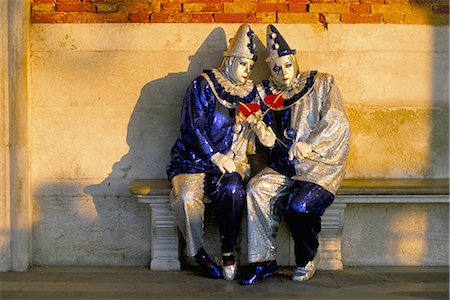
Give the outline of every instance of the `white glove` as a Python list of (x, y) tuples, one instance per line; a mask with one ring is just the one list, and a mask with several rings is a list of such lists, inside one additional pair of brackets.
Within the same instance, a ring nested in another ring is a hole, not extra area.
[(294, 157), (298, 159), (299, 160), (304, 158), (308, 156), (312, 151), (311, 147), (306, 143), (300, 141), (293, 144), (288, 153), (289, 157), (289, 160), (293, 160), (295, 158)]
[(276, 136), (272, 129), (272, 128), (266, 126), (263, 121), (259, 120), (253, 115), (251, 115), (247, 117), (247, 121), (250, 125), (250, 126), (256, 134), (257, 135), (260, 142), (265, 146), (269, 148), (274, 146), (276, 140)]
[(246, 119), (246, 120), (250, 127), (251, 128), (257, 124), (258, 122), (258, 118), (253, 114), (249, 115)]
[(262, 121), (258, 122), (254, 128), (255, 132), (258, 137), (259, 141), (265, 146), (269, 148), (273, 147), (277, 138), (271, 127), (267, 127)]
[(218, 152), (212, 156), (211, 160), (220, 170), (223, 173), (229, 172), (230, 173), (235, 171), (236, 167), (234, 161), (228, 156)]

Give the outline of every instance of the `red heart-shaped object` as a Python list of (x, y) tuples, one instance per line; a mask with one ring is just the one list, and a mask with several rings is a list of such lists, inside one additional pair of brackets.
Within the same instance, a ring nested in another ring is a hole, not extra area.
[(246, 118), (250, 115), (255, 113), (260, 110), (260, 105), (256, 103), (244, 103), (240, 102), (238, 105), (239, 110), (243, 115)]
[(264, 99), (264, 103), (271, 109), (277, 109), (283, 106), (284, 102), (284, 98), (283, 98), (281, 93), (279, 94), (271, 94), (267, 95)]

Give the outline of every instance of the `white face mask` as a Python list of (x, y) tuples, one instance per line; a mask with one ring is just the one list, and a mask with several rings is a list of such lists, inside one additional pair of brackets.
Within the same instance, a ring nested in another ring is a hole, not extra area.
[(238, 84), (245, 84), (248, 79), (250, 75), (254, 65), (254, 61), (250, 59), (237, 57), (233, 60), (231, 67), (231, 74), (233, 81), (237, 83)]
[(298, 69), (297, 64), (295, 58), (291, 55), (284, 55), (286, 56), (279, 57), (275, 59), (271, 59), (269, 63), (269, 67), (271, 72), (272, 77), (276, 82), (280, 86), (290, 86), (294, 81), (297, 75)]

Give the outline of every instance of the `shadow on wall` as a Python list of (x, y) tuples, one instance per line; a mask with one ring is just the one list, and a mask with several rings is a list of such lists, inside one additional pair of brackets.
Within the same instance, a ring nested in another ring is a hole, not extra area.
[[(143, 178), (166, 177), (165, 170), (160, 167), (165, 165), (169, 159), (170, 150), (178, 134), (180, 110), (184, 93), (189, 83), (205, 69), (220, 65), (222, 53), (226, 48), (224, 29), (215, 28), (198, 49), (195, 54), (189, 57), (190, 62), (187, 72), (172, 73), (163, 78), (157, 79), (147, 83), (142, 89), (140, 96), (132, 113), (127, 130), (127, 143), (129, 147), (129, 152), (113, 165), (111, 173), (101, 184), (89, 186), (85, 190), (88, 194), (95, 195), (109, 193), (117, 194), (117, 190), (111, 190), (111, 186), (117, 184), (116, 180), (128, 184), (133, 178)], [(122, 185), (120, 192), (126, 191)]]
[[(106, 262), (125, 265), (136, 263), (141, 264), (142, 260), (135, 251), (140, 251), (141, 255), (149, 256), (149, 249), (148, 214), (138, 213), (144, 207), (128, 194), (128, 184), (135, 178), (166, 178), (165, 167), (169, 160), (171, 148), (178, 134), (181, 106), (184, 93), (190, 82), (196, 77), (200, 75), (203, 69), (209, 69), (220, 65), (223, 52), (227, 47), (225, 33), (222, 28), (216, 28), (210, 33), (194, 55), (189, 57), (189, 64), (187, 72), (171, 73), (164, 77), (147, 83), (143, 88), (129, 121), (127, 131), (127, 143), (129, 147), (129, 152), (113, 165), (108, 177), (98, 184), (86, 186), (84, 192), (92, 196), (99, 223), (103, 224), (104, 234), (109, 235), (111, 239), (108, 248), (120, 247), (120, 251), (109, 253), (117, 258), (105, 258)], [(126, 257), (128, 252), (135, 257)], [(141, 247), (144, 242), (146, 247)]]
[[(386, 226), (388, 238), (383, 240), (387, 263), (406, 265), (448, 265), (449, 259), (448, 241), (449, 237), (449, 209), (448, 204), (419, 204), (406, 206), (392, 205), (386, 207), (385, 214), (389, 218)], [(449, 172), (449, 78), (450, 65), (449, 58), (449, 42), (448, 27), (442, 26), (434, 26), (433, 33), (432, 61), (431, 61), (433, 73), (431, 79), (431, 96), (432, 102), (427, 113), (428, 117), (429, 136), (428, 145), (428, 160), (422, 177), (441, 178), (449, 178)]]
[(33, 192), (33, 241), (33, 254), (32, 261), (33, 265), (146, 265), (148, 261), (148, 242), (150, 217), (148, 210), (143, 210), (136, 201), (122, 201), (128, 199), (109, 196), (97, 196), (93, 198), (87, 195), (80, 195), (80, 187), (82, 183), (71, 180), (64, 182), (42, 185)]
[(432, 87), (432, 110), (430, 114), (430, 155), (429, 164), (430, 168), (436, 166), (440, 166), (439, 173), (436, 177), (445, 178), (449, 178), (449, 105), (450, 97), (449, 84), (450, 80), (449, 41), (449, 28), (445, 26), (434, 26), (433, 46), (434, 50), (433, 55), (432, 78), (433, 82)]
[[(435, 177), (449, 178), (449, 134), (450, 124), (449, 120), (450, 104), (450, 93), (449, 89), (450, 75), (449, 46), (449, 26), (434, 26), (433, 47), (434, 51), (433, 55), (432, 96), (432, 110), (430, 114), (430, 128), (431, 132), (430, 141), (430, 155), (429, 166), (441, 166), (440, 173)], [(450, 251), (448, 246), (449, 238), (449, 205), (442, 205), (436, 209), (428, 211), (429, 218), (427, 221), (427, 228), (438, 228), (434, 234), (427, 233), (427, 243), (424, 247), (426, 254), (430, 255), (436, 253), (440, 254), (444, 265), (448, 265)], [(436, 224), (447, 224), (447, 226), (436, 226)], [(432, 211), (435, 215), (431, 215)], [(440, 220), (439, 216), (443, 217)], [(440, 248), (440, 251), (435, 251)]]
[[(131, 116), (127, 130), (127, 143), (129, 147), (129, 152), (113, 165), (108, 177), (98, 184), (86, 186), (84, 192), (92, 196), (99, 222), (105, 230), (105, 234), (111, 237), (107, 247), (117, 248), (120, 243), (122, 251), (111, 252), (111, 257), (105, 259), (109, 263), (128, 265), (134, 262), (141, 264), (143, 259), (135, 252), (141, 250), (141, 254), (148, 255), (149, 244), (149, 234), (144, 226), (148, 226), (148, 214), (139, 213), (138, 210), (143, 208), (143, 204), (139, 204), (128, 194), (128, 185), (134, 178), (167, 178), (165, 169), (170, 157), (170, 151), (178, 135), (182, 100), (186, 89), (192, 80), (201, 74), (203, 70), (218, 67), (223, 59), (223, 53), (227, 48), (226, 36), (223, 28), (215, 28), (207, 37), (195, 54), (189, 57), (189, 64), (187, 72), (173, 73), (145, 84)], [(256, 83), (267, 77), (268, 72), (264, 62), (265, 47), (260, 40), (256, 38), (255, 42), (258, 50), (257, 54), (260, 59), (256, 62), (255, 71), (252, 77)], [(219, 238), (215, 228), (206, 230), (205, 237), (212, 236)], [(117, 209), (121, 213), (113, 213)], [(142, 247), (142, 243), (146, 243), (146, 247)], [(102, 242), (98, 245), (106, 245)]]

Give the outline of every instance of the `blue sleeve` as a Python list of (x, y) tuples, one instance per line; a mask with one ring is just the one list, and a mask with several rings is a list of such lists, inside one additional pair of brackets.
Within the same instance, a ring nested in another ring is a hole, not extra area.
[(186, 91), (183, 102), (181, 121), (181, 127), (185, 142), (189, 145), (190, 150), (202, 157), (210, 158), (216, 151), (208, 135), (209, 120), (212, 116), (214, 112), (214, 102), (211, 94), (207, 90), (209, 87), (206, 82), (199, 77), (193, 81)]

